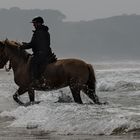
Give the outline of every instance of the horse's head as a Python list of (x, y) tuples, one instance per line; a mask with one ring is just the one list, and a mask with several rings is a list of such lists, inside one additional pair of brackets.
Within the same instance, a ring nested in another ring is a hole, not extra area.
[(6, 46), (5, 41), (0, 41), (0, 69), (4, 67), (8, 61), (9, 59), (5, 51)]
[(27, 62), (29, 57), (29, 53), (22, 49), (20, 49), (21, 44), (15, 41), (11, 41), (7, 39), (4, 41), (0, 41), (0, 68), (2, 68), (5, 66), (9, 59), (11, 62), (12, 60), (17, 63), (18, 63), (22, 62), (20, 61)]

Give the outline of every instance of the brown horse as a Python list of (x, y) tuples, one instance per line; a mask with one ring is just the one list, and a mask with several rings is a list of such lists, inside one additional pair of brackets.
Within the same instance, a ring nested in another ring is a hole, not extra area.
[[(88, 64), (81, 60), (75, 59), (61, 59), (63, 60), (58, 60), (55, 62), (48, 64), (45, 68), (45, 72), (44, 70), (43, 76), (45, 79), (43, 85), (43, 90), (50, 90), (62, 88), (68, 86), (69, 86), (73, 96), (75, 102), (78, 103), (82, 104), (80, 93), (81, 89), (95, 104), (101, 104), (95, 92), (96, 84), (96, 80), (93, 68), (92, 68), (91, 64)], [(25, 105), (24, 103), (20, 101), (18, 97), (26, 92), (28, 92), (30, 103), (32, 102), (33, 103), (35, 99), (34, 94), (34, 90), (36, 90), (40, 89), (40, 86), (36, 85), (35, 84), (33, 88), (31, 85), (31, 78), (29, 70), (30, 62), (31, 58), (28, 53), (24, 50), (21, 50), (19, 45), (15, 42), (6, 40), (0, 42), (0, 68), (3, 68), (6, 64), (9, 61), (13, 70), (15, 83), (19, 86), (19, 88), (13, 96), (13, 98), (17, 103), (21, 105)]]

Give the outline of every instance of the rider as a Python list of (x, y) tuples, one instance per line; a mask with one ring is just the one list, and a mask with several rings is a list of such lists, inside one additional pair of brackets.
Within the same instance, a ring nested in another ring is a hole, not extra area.
[(21, 49), (28, 49), (32, 48), (33, 54), (33, 56), (31, 60), (31, 67), (30, 71), (31, 69), (32, 79), (33, 81), (38, 80), (39, 80), (39, 79), (41, 75), (42, 71), (41, 69), (42, 65), (45, 65), (49, 63), (49, 57), (52, 56), (50, 57), (54, 56), (50, 47), (50, 33), (48, 32), (49, 28), (43, 24), (44, 22), (43, 18), (41, 17), (37, 17), (33, 19), (31, 23), (33, 23), (33, 25), (35, 29), (33, 32), (33, 35), (31, 41), (29, 43), (23, 42), (22, 46), (21, 44)]

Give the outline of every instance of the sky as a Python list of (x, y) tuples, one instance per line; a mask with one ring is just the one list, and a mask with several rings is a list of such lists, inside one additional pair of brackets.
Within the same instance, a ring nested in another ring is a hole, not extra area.
[(65, 20), (70, 21), (89, 20), (100, 18), (104, 18), (118, 15), (125, 14), (136, 14), (140, 15), (140, 0), (0, 0), (0, 8), (5, 8), (18, 7), (24, 9), (52, 9), (61, 11), (62, 13), (66, 15), (67, 19)]

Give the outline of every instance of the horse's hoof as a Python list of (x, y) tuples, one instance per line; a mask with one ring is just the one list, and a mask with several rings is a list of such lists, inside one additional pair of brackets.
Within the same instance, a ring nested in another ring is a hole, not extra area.
[(16, 102), (17, 103), (22, 106), (24, 106), (24, 103), (19, 100), (17, 96), (18, 95), (13, 95), (14, 102), (15, 100)]

